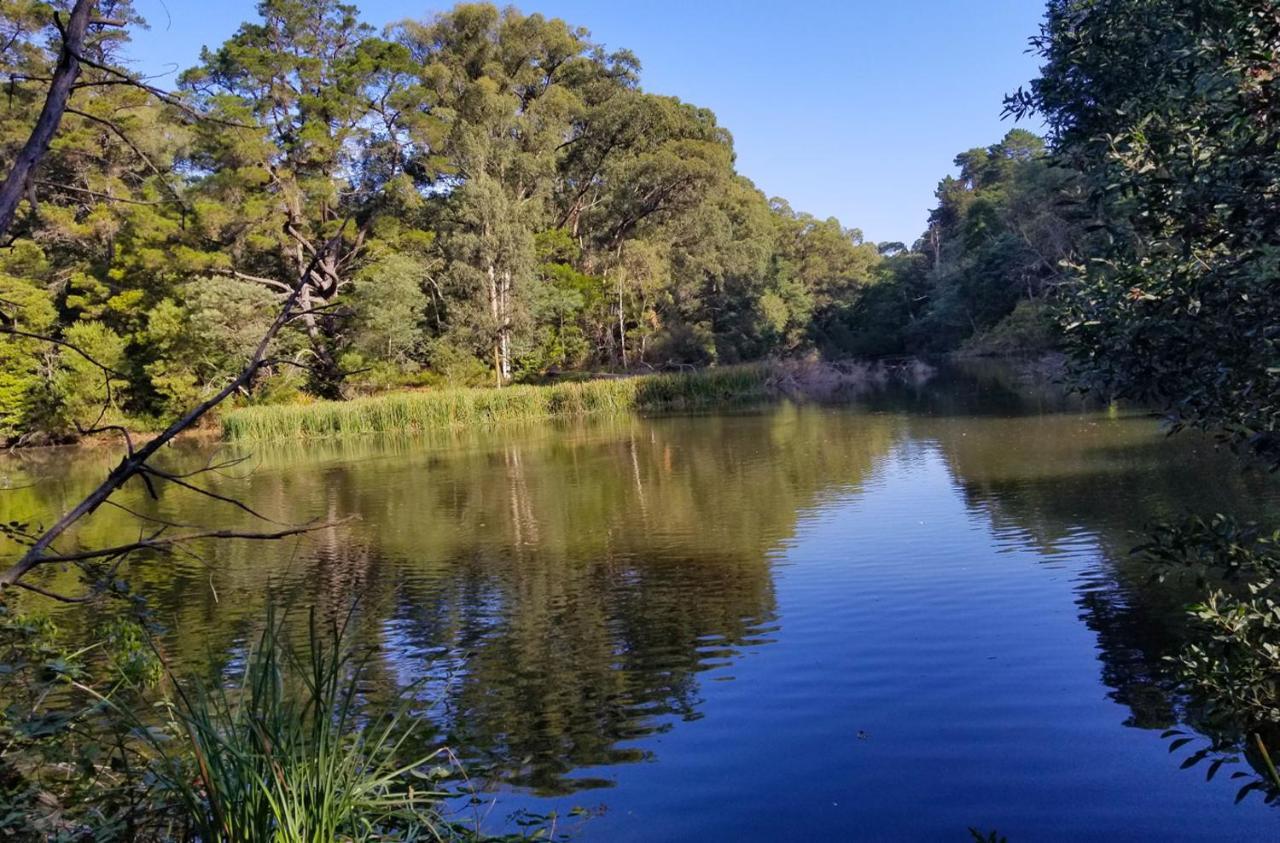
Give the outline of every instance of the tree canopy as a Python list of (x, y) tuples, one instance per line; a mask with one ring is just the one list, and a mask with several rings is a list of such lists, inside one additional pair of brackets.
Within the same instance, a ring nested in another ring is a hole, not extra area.
[[(61, 130), (34, 178), (7, 250), (0, 254), (0, 293), (23, 323), (113, 361), (114, 381), (90, 376), (70, 351), (13, 336), (1, 339), (0, 436), (67, 435), (103, 399), (122, 417), (165, 419), (230, 381), (243, 363), (246, 341), (313, 259), (324, 282), (305, 290), (298, 320), (276, 339), (253, 400), (276, 400), (305, 391), (324, 398), (412, 383), (501, 384), (569, 371), (709, 365), (805, 353), (882, 355), (954, 349), (992, 330), (1025, 302), (1036, 305), (1072, 247), (1073, 225), (1053, 204), (1066, 178), (1048, 164), (1041, 140), (1023, 130), (956, 158), (960, 175), (942, 180), (928, 230), (915, 246), (867, 243), (859, 230), (768, 198), (735, 169), (733, 138), (708, 109), (642, 89), (637, 56), (596, 44), (587, 30), (560, 20), (479, 2), (375, 32), (352, 6), (330, 0), (262, 0), (257, 15), (181, 75), (178, 95), (158, 98), (135, 86), (114, 84), (109, 68), (128, 28), (93, 34), (85, 50), (103, 66), (86, 65)], [(59, 42), (38, 4), (18, 2), (0, 8), (0, 21), (12, 42), (2, 70), (14, 80), (3, 108), (0, 160), (11, 161), (35, 120)], [(126, 3), (104, 10), (136, 20)]]

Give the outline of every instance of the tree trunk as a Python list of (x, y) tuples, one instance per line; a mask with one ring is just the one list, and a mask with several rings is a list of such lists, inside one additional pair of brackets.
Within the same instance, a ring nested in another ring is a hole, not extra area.
[(500, 316), (499, 335), (501, 354), (501, 377), (504, 382), (509, 382), (511, 377), (510, 331), (511, 327), (511, 311), (510, 300), (512, 288), (512, 279), (510, 269), (503, 272), (500, 290)]
[(324, 334), (314, 312), (310, 312), (313, 306), (311, 290), (307, 285), (298, 296), (298, 303), (304, 330), (314, 356), (314, 362), (310, 370), (312, 387), (323, 399), (340, 399), (343, 374), (340, 367), (330, 352)]
[(626, 351), (623, 288), (621, 275), (619, 275), (618, 284), (618, 320), (619, 340), (620, 356), (622, 367), (625, 370), (628, 364)]
[(493, 348), (496, 384), (500, 388), (504, 385), (501, 334), (501, 319), (497, 275), (495, 265), (491, 261), (487, 267), (488, 285), (488, 295), (491, 313), (496, 329)]
[(94, 4), (93, 0), (77, 0), (63, 33), (63, 43), (60, 55), (44, 105), (28, 140), (16, 157), (12, 167), (0, 190), (0, 237), (6, 235), (13, 221), (19, 201), (32, 179), (33, 171), (45, 154), (59, 126), (74, 84), (80, 73), (79, 56), (82, 52), (85, 33)]

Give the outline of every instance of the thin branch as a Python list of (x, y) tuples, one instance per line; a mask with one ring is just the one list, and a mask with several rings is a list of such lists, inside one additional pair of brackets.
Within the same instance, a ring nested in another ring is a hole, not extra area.
[(83, 604), (91, 601), (97, 596), (96, 592), (77, 597), (72, 597), (49, 590), (43, 588), (27, 582), (15, 582), (16, 586), (59, 602), (71, 604)]
[(125, 512), (133, 517), (170, 527), (186, 529), (203, 529), (202, 525), (192, 523), (176, 522), (139, 512), (131, 508), (112, 500), (106, 500), (105, 504)]
[(231, 269), (217, 268), (208, 270), (215, 274), (223, 275), (268, 286), (283, 292), (289, 292), (293, 289), (288, 283), (274, 279), (250, 274)]
[(240, 531), (227, 529), (202, 531), (173, 536), (156, 536), (117, 546), (41, 557), (38, 564), (74, 562), (110, 558), (141, 550), (166, 550), (174, 546), (205, 539), (236, 539), (269, 541), (326, 529), (350, 522), (353, 517), (341, 519), (311, 522), (271, 532)]
[(183, 102), (176, 95), (155, 86), (150, 85), (116, 68), (95, 61), (85, 56), (77, 49), (75, 57), (81, 64), (100, 70), (116, 77), (125, 84), (129, 84), (146, 92), (162, 102), (179, 110), (195, 121), (220, 125), (227, 127), (253, 129), (251, 125), (212, 117), (200, 112)]
[(148, 201), (119, 197), (108, 194), (46, 180), (36, 179), (35, 183), (42, 186), (82, 194), (112, 202), (146, 206), (159, 206), (175, 204), (181, 204), (181, 200), (166, 200)]
[[(96, 424), (86, 429), (81, 429), (77, 423), (78, 430), (81, 436), (90, 436), (100, 433), (111, 432), (115, 432), (121, 435), (124, 440), (128, 454), (134, 452), (134, 447), (131, 435), (125, 426), (116, 424), (104, 425), (100, 425)], [(105, 406), (99, 417), (99, 422), (105, 413)]]
[(330, 302), (325, 304), (313, 306), (305, 310), (296, 311), (291, 317), (291, 320), (338, 309), (346, 306), (344, 302)]
[[(213, 462), (213, 455), (206, 461), (205, 465), (200, 468), (187, 472), (182, 473), (165, 471), (161, 472), (167, 479), (180, 478), (185, 479), (209, 472), (218, 473), (222, 470), (234, 467), (250, 460), (252, 455), (247, 454), (242, 456), (230, 458), (218, 463)], [(159, 469), (150, 469), (155, 471)]]
[(28, 332), (15, 328), (0, 321), (0, 333), (42, 341), (64, 347), (74, 352), (104, 372), (118, 378), (125, 379), (127, 376), (112, 369), (99, 361), (79, 347), (64, 340), (45, 335)]
[(186, 206), (180, 194), (165, 178), (165, 174), (128, 136), (121, 128), (112, 121), (68, 106), (66, 111), (106, 127), (129, 147), (161, 181), (167, 191), (174, 197), (174, 201), (186, 211)]
[(256, 518), (269, 523), (278, 524), (283, 523), (260, 513), (241, 501), (212, 491), (188, 482), (178, 475), (174, 475), (150, 466), (145, 466), (141, 468), (143, 476), (152, 475), (166, 480), (189, 490), (240, 509)]

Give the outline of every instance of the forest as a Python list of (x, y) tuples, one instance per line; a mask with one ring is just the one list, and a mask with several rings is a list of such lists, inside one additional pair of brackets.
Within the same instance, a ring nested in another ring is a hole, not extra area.
[[(298, 273), (321, 250), (323, 281), (300, 304), (305, 314), (277, 338), (251, 389), (257, 403), (345, 397), (399, 387), (531, 383), (571, 372), (663, 370), (817, 354), (832, 358), (948, 352), (1037, 352), (1055, 343), (1041, 303), (1083, 241), (1081, 227), (1062, 200), (1075, 188), (1072, 177), (1050, 164), (1042, 139), (1022, 129), (955, 158), (959, 173), (942, 178), (926, 230), (915, 244), (865, 242), (859, 230), (835, 219), (818, 219), (764, 194), (735, 170), (732, 135), (711, 110), (642, 89), (639, 58), (625, 50), (606, 50), (578, 25), (486, 4), (460, 5), (427, 21), (403, 21), (378, 34), (352, 6), (330, 0), (270, 0), (225, 43), (211, 48), (163, 95), (117, 82), (128, 26), (92, 30), (70, 107), (0, 253), (0, 292), (9, 319), (29, 333), (59, 336), (114, 372), (107, 384), (84, 354), (29, 338), (0, 342), (0, 438), (29, 442), (70, 439), (104, 400), (113, 415), (145, 430), (221, 388), (238, 372)], [(5, 98), (0, 160), (12, 159), (39, 110), (60, 46), (42, 2), (9, 2), (3, 8)], [(102, 15), (137, 24), (128, 3), (111, 2)]]

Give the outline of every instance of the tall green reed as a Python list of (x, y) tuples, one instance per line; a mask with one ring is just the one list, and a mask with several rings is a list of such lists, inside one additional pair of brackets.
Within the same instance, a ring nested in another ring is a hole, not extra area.
[(164, 740), (149, 732), (158, 757), (156, 796), (171, 803), (182, 836), (210, 843), (318, 843), (330, 841), (441, 840), (459, 837), (461, 832), (441, 818), (439, 778), (447, 772), (445, 751), (408, 753), (416, 727), (406, 695), (398, 707), (380, 716), (367, 717), (360, 710), (360, 692), (368, 661), (354, 658), (344, 646), (342, 630), (335, 625), (322, 629), (311, 614), (307, 647), (300, 653), (287, 643), (283, 625), (272, 613), (257, 644), (248, 652), (239, 680), (230, 687), (178, 689), (170, 710), (175, 739)]
[(459, 388), (393, 393), (372, 397), (298, 405), (253, 406), (235, 410), (222, 417), (223, 434), (229, 440), (259, 440), (308, 438), (392, 432), (409, 433), (469, 426), (479, 426), (561, 417), (713, 407), (762, 399), (768, 396), (770, 372), (767, 366), (741, 366), (690, 372), (561, 383), (544, 386), (517, 385), (505, 388)]

